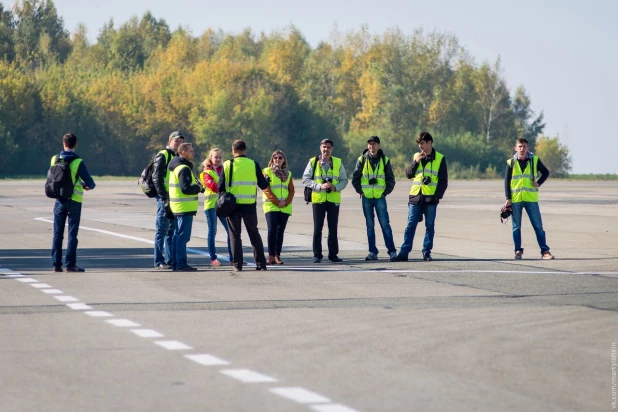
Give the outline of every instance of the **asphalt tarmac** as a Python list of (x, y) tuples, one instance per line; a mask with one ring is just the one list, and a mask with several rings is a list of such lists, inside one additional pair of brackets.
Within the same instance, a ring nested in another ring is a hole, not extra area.
[[(438, 210), (432, 263), (420, 259), (424, 224), (420, 223), (409, 262), (389, 263), (379, 226), (375, 228), (380, 252), (377, 262), (365, 262), (367, 239), (361, 204), (351, 185), (343, 192), (339, 228), (341, 263), (312, 263), (312, 207), (303, 203), (300, 182), (286, 233), (281, 266), (269, 266), (268, 272), (255, 271), (248, 238), (244, 238), (246, 269), (236, 274), (229, 266), (211, 268), (206, 246), (207, 227), (201, 207), (194, 223), (188, 262), (200, 269), (191, 273), (154, 270), (152, 256), (156, 202), (145, 197), (133, 181), (99, 181), (95, 190), (85, 193), (79, 237), (78, 265), (86, 268), (86, 273), (51, 273), (52, 201), (44, 196), (42, 181), (3, 181), (0, 185), (0, 411), (298, 411), (337, 412), (366, 411), (609, 411), (616, 400), (616, 346), (618, 335), (618, 182), (549, 181), (541, 188), (540, 203), (548, 243), (556, 260), (541, 260), (534, 233), (527, 217), (523, 219), (524, 260), (514, 261), (511, 225), (500, 224), (499, 211), (504, 202), (502, 181), (452, 181)], [(397, 248), (402, 243), (407, 214), (408, 182), (401, 181), (387, 201)], [(219, 226), (217, 251), (222, 261), (227, 257), (224, 230)], [(266, 244), (266, 223), (258, 206), (262, 238)]]

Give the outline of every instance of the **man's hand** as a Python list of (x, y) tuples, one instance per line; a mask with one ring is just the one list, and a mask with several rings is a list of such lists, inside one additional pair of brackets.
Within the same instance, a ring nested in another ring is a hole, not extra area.
[(286, 207), (285, 201), (280, 201), (279, 203), (279, 207), (282, 208)]
[(423, 151), (419, 153), (416, 153), (414, 156), (414, 161), (418, 163), (428, 155)]
[(83, 189), (87, 191), (92, 190), (87, 186), (83, 186)]
[(335, 188), (334, 187), (331, 182), (325, 182), (320, 186), (322, 190), (331, 189)]
[(532, 185), (535, 187), (539, 187), (539, 184), (536, 182), (532, 182)]
[(506, 200), (505, 206), (508, 207), (510, 207), (512, 203), (511, 200)]

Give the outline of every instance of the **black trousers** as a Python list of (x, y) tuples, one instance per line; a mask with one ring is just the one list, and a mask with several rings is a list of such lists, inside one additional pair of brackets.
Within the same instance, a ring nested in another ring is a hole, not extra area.
[(243, 221), (249, 236), (253, 251), (254, 258), (257, 265), (265, 266), (267, 261), (265, 260), (263, 243), (257, 227), (258, 223), (257, 213), (255, 209), (255, 205), (253, 205), (253, 210), (246, 210), (245, 208), (237, 206), (236, 210), (227, 219), (229, 230), (232, 252), (233, 250), (233, 263), (236, 268), (241, 268), (243, 261), (243, 255), (241, 235), (242, 231), (241, 221)]
[(323, 203), (316, 203), (312, 204), (313, 212), (314, 229), (313, 236), (313, 252), (314, 256), (322, 259), (322, 233), (325, 216), (327, 220), (328, 230), (328, 236), (327, 240), (328, 246), (328, 257), (331, 258), (339, 254), (338, 239), (338, 235), (337, 231), (338, 227), (339, 205), (331, 202), (325, 202)]
[(268, 252), (269, 256), (279, 256), (281, 253), (285, 229), (290, 215), (283, 212), (269, 212), (265, 214), (268, 227)]

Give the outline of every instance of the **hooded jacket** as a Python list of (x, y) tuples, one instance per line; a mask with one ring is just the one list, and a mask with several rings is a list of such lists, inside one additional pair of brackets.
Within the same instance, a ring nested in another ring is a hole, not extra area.
[[(92, 190), (96, 185), (87, 168), (83, 160), (82, 161), (77, 169), (76, 178), (81, 180), (85, 186)], [(62, 150), (58, 156), (67, 162), (80, 158), (81, 157), (72, 151), (68, 151)]]
[[(374, 158), (369, 152), (369, 149), (364, 149), (361, 160), (357, 160), (352, 178), (352, 184), (356, 192), (362, 195), (363, 193), (361, 183), (362, 172), (364, 167), (363, 162), (370, 162), (372, 169), (376, 169), (381, 159), (385, 156), (381, 148), (378, 150), (377, 157)], [(392, 168), (390, 159), (384, 166), (386, 185), (383, 196), (386, 196), (392, 192), (395, 186), (395, 177)]]

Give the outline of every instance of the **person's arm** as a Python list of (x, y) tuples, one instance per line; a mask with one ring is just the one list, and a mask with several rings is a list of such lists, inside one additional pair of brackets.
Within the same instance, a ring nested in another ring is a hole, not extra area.
[(394, 189), (396, 183), (395, 178), (390, 159), (389, 160), (386, 164), (384, 169), (385, 171), (386, 187), (384, 192), (384, 196), (386, 196), (390, 194)]
[(352, 185), (357, 193), (361, 195), (363, 194), (361, 182), (363, 164), (362, 160), (362, 156), (360, 160), (359, 158), (356, 163), (352, 178)]
[(340, 178), (339, 182), (333, 187), (335, 187), (335, 191), (340, 192), (345, 189), (348, 183), (348, 176), (345, 169), (345, 168), (342, 162), (340, 169), (340, 174), (339, 178)]
[(438, 184), (436, 190), (436, 197), (438, 200), (442, 199), (445, 192), (448, 186), (448, 177), (447, 162), (445, 157), (442, 158), (438, 172)]
[(542, 160), (538, 159), (537, 166), (538, 171), (541, 175), (541, 176), (537, 181), (538, 186), (541, 186), (547, 179), (550, 175), (550, 172), (546, 167), (541, 161)]
[(273, 190), (269, 187), (266, 188), (262, 190), (264, 194), (270, 202), (278, 206), (280, 202), (279, 200), (272, 191)]
[(295, 190), (292, 177), (291, 179), (290, 177), (290, 181), (288, 185), (288, 195), (285, 201), (285, 204), (286, 206), (292, 203), (295, 194)]
[(154, 157), (153, 172), (152, 179), (157, 193), (162, 200), (168, 199), (168, 194), (165, 188), (164, 180), (167, 173), (166, 160), (164, 154), (159, 153)]
[[(512, 195), (511, 190), (512, 171), (512, 167), (507, 161), (507, 165), (505, 171), (504, 185), (506, 201), (507, 201), (507, 205), (510, 204)], [(511, 160), (512, 163), (516, 160)]]
[(313, 162), (314, 161), (310, 160), (307, 165), (306, 168), (303, 173), (302, 180), (302, 184), (306, 187), (310, 188), (314, 191), (321, 191), (321, 185), (315, 182), (312, 177), (313, 173)]
[(186, 195), (191, 195), (200, 193), (203, 190), (201, 186), (197, 184), (192, 184), (192, 171), (188, 168), (182, 168), (178, 174), (180, 187), (182, 193)]
[(409, 179), (413, 179), (416, 173), (419, 163), (415, 160), (414, 155), (411, 159), (409, 164), (406, 170), (406, 177)]
[(262, 190), (264, 190), (269, 187), (269, 183), (266, 179), (262, 173), (260, 166), (257, 162), (254, 161), (256, 170), (257, 184), (258, 187)]
[(82, 161), (79, 165), (76, 175), (76, 177), (79, 179), (83, 182), (83, 186), (85, 190), (93, 190), (96, 185), (87, 168), (83, 160)]

